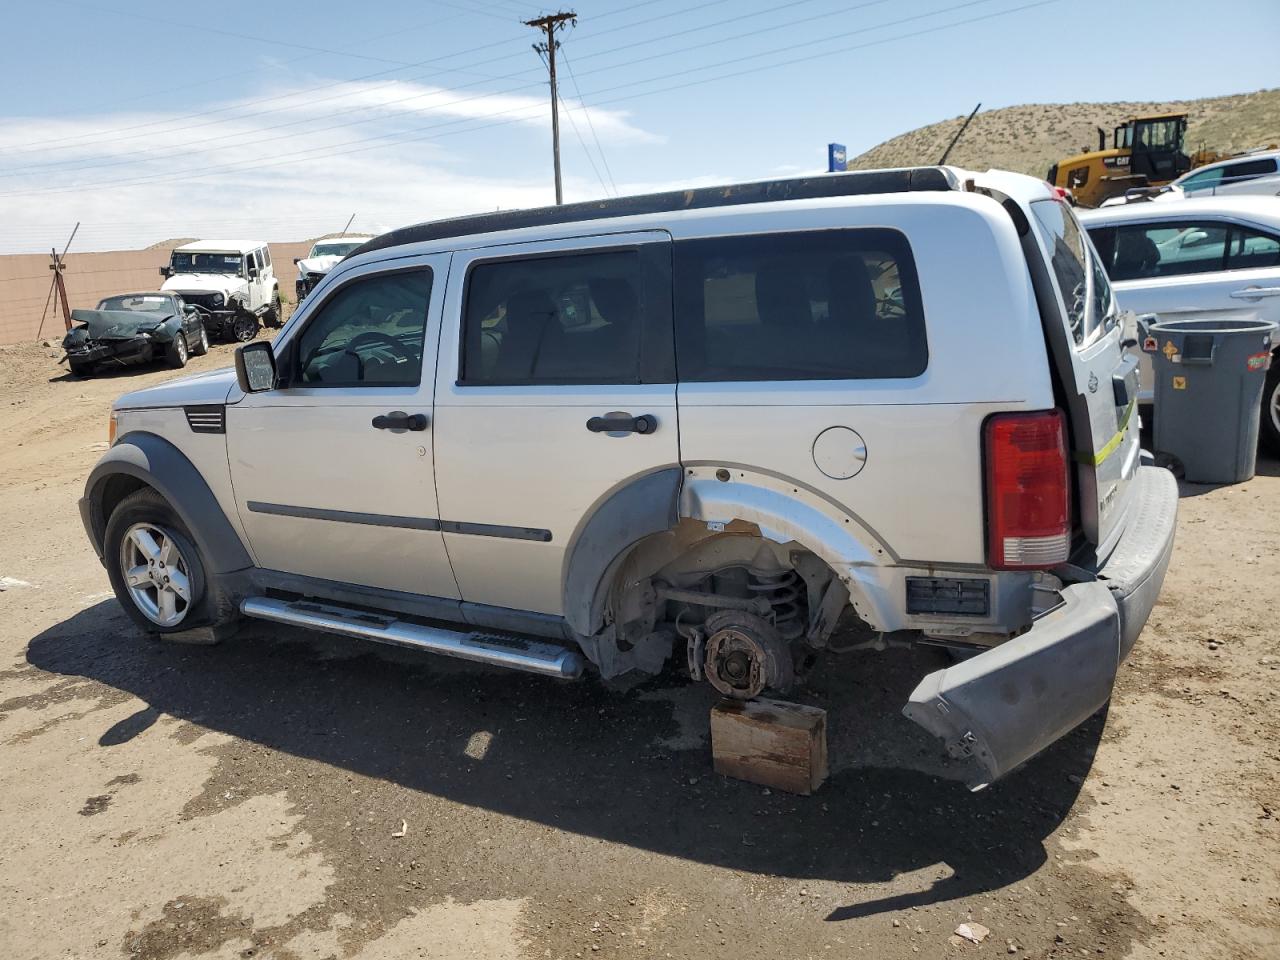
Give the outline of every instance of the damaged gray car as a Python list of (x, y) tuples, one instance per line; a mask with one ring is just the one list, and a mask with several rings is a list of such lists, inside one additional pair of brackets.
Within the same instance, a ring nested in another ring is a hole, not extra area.
[(199, 356), (208, 353), (209, 341), (204, 323), (198, 311), (179, 297), (167, 292), (145, 292), (118, 295), (102, 299), (94, 310), (72, 310), (72, 318), (76, 325), (64, 337), (63, 346), (71, 373), (77, 376), (87, 376), (104, 369), (145, 363), (162, 358), (173, 368), (183, 368), (191, 355)]

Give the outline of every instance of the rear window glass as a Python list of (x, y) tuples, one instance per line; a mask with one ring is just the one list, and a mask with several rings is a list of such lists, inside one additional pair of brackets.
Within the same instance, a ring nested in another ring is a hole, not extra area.
[(909, 378), (925, 372), (928, 358), (920, 291), (910, 249), (903, 234), (879, 228), (743, 236), (677, 242), (674, 253), (677, 366), (681, 381), (738, 381)]
[(1031, 207), (1037, 219), (1049, 235), (1051, 246), (1049, 252), (1051, 265), (1061, 294), (1066, 317), (1074, 341), (1080, 345), (1091, 330), (1087, 329), (1089, 297), (1084, 238), (1080, 227), (1066, 204), (1056, 199), (1032, 202)]

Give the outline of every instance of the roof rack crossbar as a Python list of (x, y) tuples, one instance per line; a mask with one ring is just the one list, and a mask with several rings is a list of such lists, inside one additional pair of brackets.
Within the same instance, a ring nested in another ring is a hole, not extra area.
[(374, 238), (352, 252), (347, 258), (380, 249), (415, 243), (524, 228), (628, 216), (713, 208), (766, 202), (925, 191), (945, 191), (959, 189), (956, 179), (949, 170), (934, 166), (761, 181), (582, 202), (565, 205), (488, 213), (428, 222), (399, 228)]

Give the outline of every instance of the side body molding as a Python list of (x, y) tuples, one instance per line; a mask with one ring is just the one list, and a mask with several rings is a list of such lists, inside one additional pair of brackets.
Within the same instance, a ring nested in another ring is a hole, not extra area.
[(201, 474), (184, 454), (170, 442), (154, 434), (143, 432), (131, 432), (118, 440), (99, 461), (89, 476), (81, 506), (86, 528), (97, 551), (101, 557), (107, 517), (103, 516), (103, 502), (110, 479), (122, 475), (134, 478), (152, 487), (170, 503), (193, 535), (215, 574), (229, 573), (252, 566), (252, 560)]
[(677, 509), (681, 477), (680, 468), (672, 467), (641, 477), (610, 493), (577, 529), (567, 551), (562, 579), (562, 596), (565, 619), (574, 633), (590, 637), (600, 628), (613, 572), (630, 547), (645, 537), (672, 529), (679, 521)]

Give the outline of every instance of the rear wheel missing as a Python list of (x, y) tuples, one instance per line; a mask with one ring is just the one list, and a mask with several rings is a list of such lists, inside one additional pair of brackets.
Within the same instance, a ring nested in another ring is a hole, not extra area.
[(726, 610), (708, 617), (705, 627), (707, 635), (704, 672), (708, 681), (723, 695), (736, 699), (751, 699), (767, 688), (784, 692), (790, 688), (794, 680), (794, 670), (789, 647), (770, 623), (752, 614), (734, 610)]

